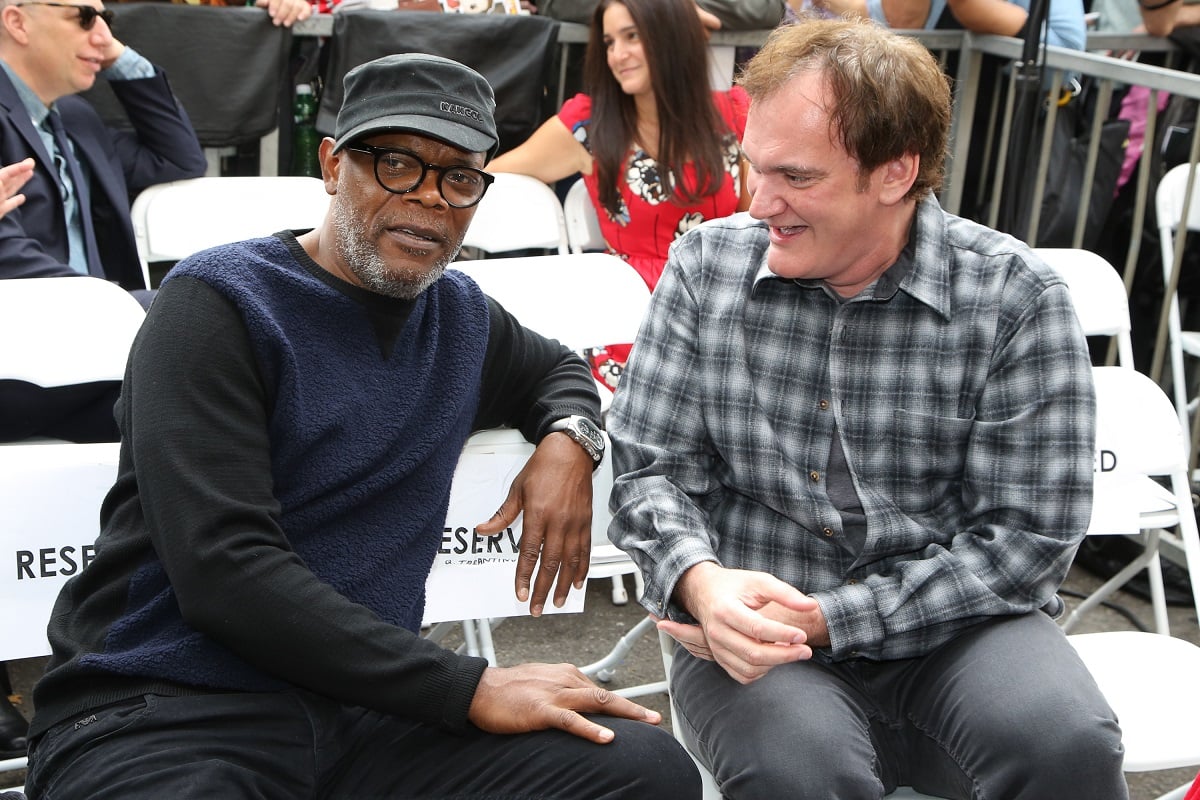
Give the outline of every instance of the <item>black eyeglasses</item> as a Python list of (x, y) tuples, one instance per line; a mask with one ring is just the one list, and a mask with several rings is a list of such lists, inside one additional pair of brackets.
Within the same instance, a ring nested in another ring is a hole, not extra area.
[(66, 3), (30, 0), (29, 2), (23, 2), (15, 4), (17, 8), (28, 6), (44, 6), (74, 9), (79, 12), (78, 23), (85, 32), (93, 29), (96, 19), (100, 18), (111, 28), (115, 20), (115, 15), (113, 11), (108, 9), (97, 9), (91, 6)]
[(347, 145), (343, 149), (365, 153), (373, 156), (375, 178), (382, 188), (394, 194), (404, 194), (412, 191), (424, 182), (428, 170), (438, 173), (437, 187), (443, 199), (453, 208), (467, 208), (477, 204), (495, 179), (492, 175), (478, 169), (459, 165), (441, 166), (426, 163), (416, 154), (405, 149), (380, 147), (363, 144)]

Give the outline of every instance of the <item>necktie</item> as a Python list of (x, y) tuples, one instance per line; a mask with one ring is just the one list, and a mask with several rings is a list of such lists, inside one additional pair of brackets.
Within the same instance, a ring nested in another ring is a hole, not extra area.
[(76, 195), (86, 257), (88, 274), (104, 278), (104, 272), (99, 260), (98, 250), (92, 217), (89, 188), (84, 178), (83, 171), (75, 155), (62, 123), (61, 118), (57, 111), (51, 110), (46, 118), (61, 158), (60, 169), (64, 168), (69, 176)]

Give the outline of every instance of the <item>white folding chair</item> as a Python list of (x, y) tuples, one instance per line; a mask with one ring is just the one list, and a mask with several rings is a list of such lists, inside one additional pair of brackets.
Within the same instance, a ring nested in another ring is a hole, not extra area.
[(536, 178), (513, 173), (496, 173), (494, 182), (481, 200), (463, 241), (464, 247), (473, 247), (490, 254), (494, 254), (527, 249), (542, 249), (564, 254), (568, 253), (567, 238), (562, 205), (553, 189)]
[(130, 294), (115, 284), (90, 276), (54, 278), (37, 278), (0, 281), (0, 337), (6, 344), (0, 356), (0, 379), (18, 380), (44, 387), (53, 387), (122, 379), (130, 347), (145, 316), (143, 308)]
[(270, 235), (281, 230), (314, 228), (323, 220), (329, 205), (329, 197), (320, 178), (296, 176), (205, 177), (176, 181), (149, 187), (139, 194), (132, 205), (131, 214), (139, 255), (143, 263), (180, 260), (198, 251), (221, 244)]
[(1051, 266), (1067, 283), (1074, 308), (1086, 336), (1102, 336), (1115, 337), (1117, 344), (1118, 365), (1133, 367), (1130, 312), (1124, 284), (1119, 274), (1106, 259), (1091, 251), (1071, 248), (1035, 248), (1034, 252)]
[[(1188, 231), (1200, 231), (1200, 171), (1195, 175), (1189, 204), (1187, 190), (1190, 168), (1186, 163), (1170, 169), (1161, 180), (1156, 191), (1155, 202), (1161, 250), (1164, 286), (1170, 287), (1176, 257), (1175, 244), (1176, 231), (1183, 225)], [(1196, 409), (1196, 399), (1188, 397), (1188, 383), (1184, 365), (1185, 357), (1200, 358), (1200, 331), (1182, 331), (1180, 304), (1177, 290), (1165, 296), (1163, 301), (1169, 304), (1167, 345), (1169, 353), (1174, 403), (1183, 429), (1190, 432), (1189, 413)], [(1190, 436), (1185, 436), (1185, 446), (1190, 447)], [(1188, 208), (1186, 225), (1184, 221), (1185, 204)]]
[(636, 271), (618, 257), (603, 252), (455, 262), (452, 267), (471, 276), (485, 292), (497, 300), (524, 325), (577, 351), (601, 345), (634, 341), (650, 299), (650, 292)]
[[(452, 266), (470, 275), (479, 285), (529, 328), (555, 339), (582, 354), (588, 349), (615, 343), (633, 342), (650, 299), (650, 293), (644, 282), (630, 266), (618, 257), (604, 253), (574, 253), (563, 255), (537, 256), (455, 262)], [(597, 382), (602, 401), (602, 408), (606, 410), (612, 398), (610, 389)], [(593, 312), (581, 312), (577, 300), (585, 297)]]
[(589, 196), (584, 182), (582, 178), (575, 181), (568, 190), (563, 203), (567, 236), (570, 252), (575, 253), (582, 253), (586, 251), (604, 251), (607, 246), (600, 229), (597, 214)]
[(1096, 467), (1093, 512), (1089, 535), (1139, 533), (1144, 546), (1143, 553), (1082, 601), (1063, 622), (1064, 629), (1071, 631), (1082, 615), (1098, 605), (1144, 568), (1148, 572), (1156, 629), (1161, 635), (1169, 632), (1159, 553), (1161, 538), (1171, 539), (1183, 551), (1194, 590), (1193, 602), (1200, 617), (1200, 539), (1192, 504), (1184, 436), (1174, 409), (1160, 387), (1140, 372), (1122, 367), (1093, 367), (1097, 403), (1096, 426)]
[[(1108, 631), (1095, 633), (1070, 635), (1068, 639), (1082, 658), (1118, 718), (1125, 752), (1123, 766), (1125, 772), (1147, 772), (1200, 765), (1200, 737), (1196, 732), (1196, 722), (1200, 717), (1200, 647), (1182, 639), (1161, 634), (1132, 631)], [(1182, 798), (1185, 786), (1162, 795), (1158, 799)]]
[[(55, 599), (65, 581), (85, 568), (94, 555), (94, 543), (99, 531), (99, 511), (102, 500), (116, 478), (119, 449), (118, 443), (92, 444), (42, 443), (0, 446), (0, 551), (8, 563), (0, 572), (0, 662), (49, 655), (50, 649), (45, 631)], [(0, 761), (0, 773), (25, 768), (25, 757)]]

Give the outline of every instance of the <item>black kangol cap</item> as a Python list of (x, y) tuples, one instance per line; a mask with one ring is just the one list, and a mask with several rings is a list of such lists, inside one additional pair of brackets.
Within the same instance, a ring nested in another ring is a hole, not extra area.
[(383, 131), (406, 131), (428, 136), (469, 152), (485, 152), (489, 161), (499, 146), (494, 116), (495, 102), (492, 88), (478, 72), (453, 60), (431, 55), (410, 53), (385, 56), (358, 66), (346, 74), (344, 81), (344, 99), (335, 124), (335, 153), (352, 140)]

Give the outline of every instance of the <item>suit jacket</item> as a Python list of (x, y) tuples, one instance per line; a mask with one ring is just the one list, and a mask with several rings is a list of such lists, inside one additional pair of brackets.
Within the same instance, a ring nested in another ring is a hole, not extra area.
[[(110, 82), (134, 127), (133, 133), (107, 128), (90, 104), (76, 96), (61, 97), (56, 104), (78, 157), (86, 163), (90, 174), (91, 209), (100, 257), (107, 278), (127, 289), (147, 289), (140, 266), (130, 215), (130, 197), (151, 184), (204, 175), (206, 159), (185, 111), (176, 101), (164, 74), (158, 69), (152, 78)], [(9, 164), (32, 156), (37, 163), (33, 176), (23, 189), (27, 202), (0, 220), (0, 278), (47, 277), (77, 275), (68, 263), (68, 244), (64, 208), (57, 181), (57, 170), (7, 74), (0, 70), (0, 164)]]

